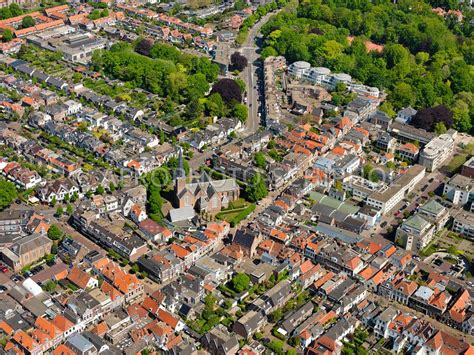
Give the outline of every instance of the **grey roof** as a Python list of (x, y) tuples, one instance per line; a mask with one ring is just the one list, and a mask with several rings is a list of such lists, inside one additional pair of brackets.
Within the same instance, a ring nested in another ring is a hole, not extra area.
[(301, 318), (306, 318), (309, 313), (310, 316), (312, 312), (314, 307), (313, 302), (309, 301), (298, 309), (296, 310), (287, 317), (284, 321), (281, 326), (288, 334), (291, 334), (296, 327), (305, 319)]
[(431, 200), (422, 206), (421, 206), (419, 210), (427, 212), (428, 214), (432, 214), (437, 215), (444, 210), (445, 210), (445, 207), (443, 206), (435, 200), (433, 199)]
[(37, 70), (36, 69), (32, 75), (32, 77), (33, 77), (37, 79), (42, 82), (47, 80), (49, 77), (50, 76), (41, 71)]
[(249, 249), (254, 245), (255, 241), (255, 240), (259, 238), (259, 233), (256, 231), (248, 228), (243, 230), (241, 229), (237, 230), (233, 239), (233, 243), (240, 245), (248, 249)]
[(348, 231), (322, 223), (318, 223), (318, 224), (315, 228), (316, 231), (320, 233), (329, 237), (334, 238), (349, 244), (355, 244), (363, 238), (358, 234)]
[(53, 77), (49, 77), (46, 82), (50, 85), (54, 86), (55, 87), (61, 89), (65, 86), (68, 85), (63, 81)]
[(22, 238), (12, 245), (10, 249), (13, 253), (19, 256), (25, 253), (27, 253), (35, 249), (42, 247), (46, 245), (51, 245), (52, 243), (50, 239), (42, 235), (38, 234), (34, 234)]
[(186, 206), (184, 207), (178, 208), (170, 210), (169, 213), (170, 221), (172, 222), (176, 222), (186, 220), (190, 220), (196, 215), (192, 206)]
[(405, 226), (407, 226), (420, 231), (427, 227), (430, 224), (427, 221), (418, 215), (415, 214), (406, 220), (403, 224)]
[(74, 350), (80, 351), (82, 353), (89, 351), (97, 350), (93, 344), (86, 338), (81, 334), (77, 333), (76, 333), (68, 337), (66, 344), (71, 346)]
[(417, 111), (411, 107), (406, 107), (408, 108), (404, 108), (396, 113), (400, 116), (411, 116), (409, 117), (416, 115)]

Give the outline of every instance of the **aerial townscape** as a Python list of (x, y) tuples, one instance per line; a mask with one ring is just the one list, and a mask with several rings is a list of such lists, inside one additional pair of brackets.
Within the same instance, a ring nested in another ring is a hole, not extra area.
[(474, 3), (470, 0), (0, 0), (0, 354), (13, 355), (264, 355), (363, 355), (367, 354), (474, 355)]

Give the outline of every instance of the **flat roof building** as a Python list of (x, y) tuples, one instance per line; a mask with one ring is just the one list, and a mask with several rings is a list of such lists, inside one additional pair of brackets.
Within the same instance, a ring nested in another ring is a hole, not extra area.
[(451, 131), (451, 133), (446, 133), (432, 139), (424, 148), (421, 153), (419, 157), (419, 164), (420, 164), (426, 167), (427, 171), (434, 171), (444, 163), (447, 159), (451, 157), (454, 147), (454, 138), (457, 133), (456, 131)]
[(425, 174), (425, 167), (420, 165), (414, 165), (404, 174), (395, 180), (391, 185), (371, 194), (367, 199), (367, 204), (381, 211), (382, 214), (386, 214), (392, 210), (396, 205), (414, 189), (415, 185), (421, 181)]

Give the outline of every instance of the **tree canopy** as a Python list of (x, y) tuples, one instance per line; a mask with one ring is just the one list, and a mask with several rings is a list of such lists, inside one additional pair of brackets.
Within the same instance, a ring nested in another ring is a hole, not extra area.
[[(314, 67), (325, 66), (336, 72), (345, 72), (364, 84), (381, 88), (388, 93), (388, 101), (395, 111), (410, 105), (418, 110), (443, 105), (454, 111), (452, 126), (461, 131), (469, 131), (473, 123), (472, 95), (474, 84), (472, 67), (474, 47), (469, 19), (459, 22), (441, 17), (432, 12), (432, 6), (427, 0), (397, 1), (379, 0), (375, 1), (365, 0), (356, 1), (342, 0), (310, 0), (300, 3), (295, 12), (283, 11), (273, 17), (261, 29), (265, 41), (261, 56), (284, 55), (290, 63), (299, 60), (309, 61)], [(450, 8), (459, 2), (446, 0), (430, 0), (431, 3), (443, 3), (444, 8)]]
[(209, 84), (217, 79), (218, 67), (207, 58), (183, 53), (171, 46), (159, 43), (152, 44), (149, 40), (141, 40), (136, 44), (135, 49), (129, 44), (121, 42), (115, 44), (108, 50), (95, 51), (92, 59), (92, 63), (95, 70), (102, 70), (108, 75), (126, 82), (133, 87), (139, 87), (161, 96), (170, 98), (174, 102), (186, 103), (194, 99), (203, 97), (209, 89)]
[(18, 16), (23, 14), (23, 12), (19, 5), (15, 3), (14, 3), (6, 7), (4, 7), (0, 9), (0, 19), (6, 19)]
[(429, 131), (434, 131), (437, 126), (439, 131), (440, 127), (439, 123), (444, 125), (444, 129), (449, 128), (453, 125), (453, 113), (446, 107), (440, 104), (439, 106), (427, 108), (421, 110), (417, 112), (412, 121), (412, 124), (416, 127), (425, 129)]
[(13, 38), (13, 33), (11, 29), (5, 29), (2, 34), (2, 38), (4, 42), (8, 42), (12, 40)]
[(62, 231), (57, 225), (54, 224), (50, 226), (47, 233), (48, 237), (52, 240), (59, 240), (63, 236), (63, 232)]
[(224, 78), (215, 83), (212, 89), (211, 94), (218, 93), (222, 98), (226, 104), (230, 104), (233, 102), (240, 103), (242, 100), (242, 96), (239, 84), (235, 80), (228, 78)]
[(261, 152), (257, 152), (254, 157), (254, 162), (257, 167), (261, 168), (265, 168), (266, 164), (266, 160), (264, 154)]
[(231, 56), (231, 70), (235, 70), (242, 71), (247, 67), (248, 63), (248, 62), (247, 58), (238, 52), (234, 52)]
[(250, 283), (250, 279), (248, 275), (244, 273), (238, 273), (231, 279), (232, 288), (238, 293), (242, 292), (248, 289)]
[(35, 26), (36, 22), (35, 21), (32, 17), (28, 15), (29, 16), (25, 16), (22, 20), (22, 28), (27, 28)]
[(0, 210), (2, 210), (9, 206), (18, 196), (18, 193), (14, 184), (2, 178), (0, 178)]
[(259, 174), (257, 174), (248, 180), (246, 188), (245, 186), (245, 190), (247, 197), (247, 199), (252, 202), (256, 202), (260, 200), (268, 195), (268, 191), (265, 183), (265, 179)]

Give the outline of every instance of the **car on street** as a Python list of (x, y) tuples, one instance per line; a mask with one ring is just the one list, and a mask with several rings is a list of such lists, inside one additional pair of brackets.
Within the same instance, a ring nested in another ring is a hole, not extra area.
[(4, 273), (8, 272), (8, 268), (6, 266), (2, 265), (0, 266), (0, 270), (3, 274)]

